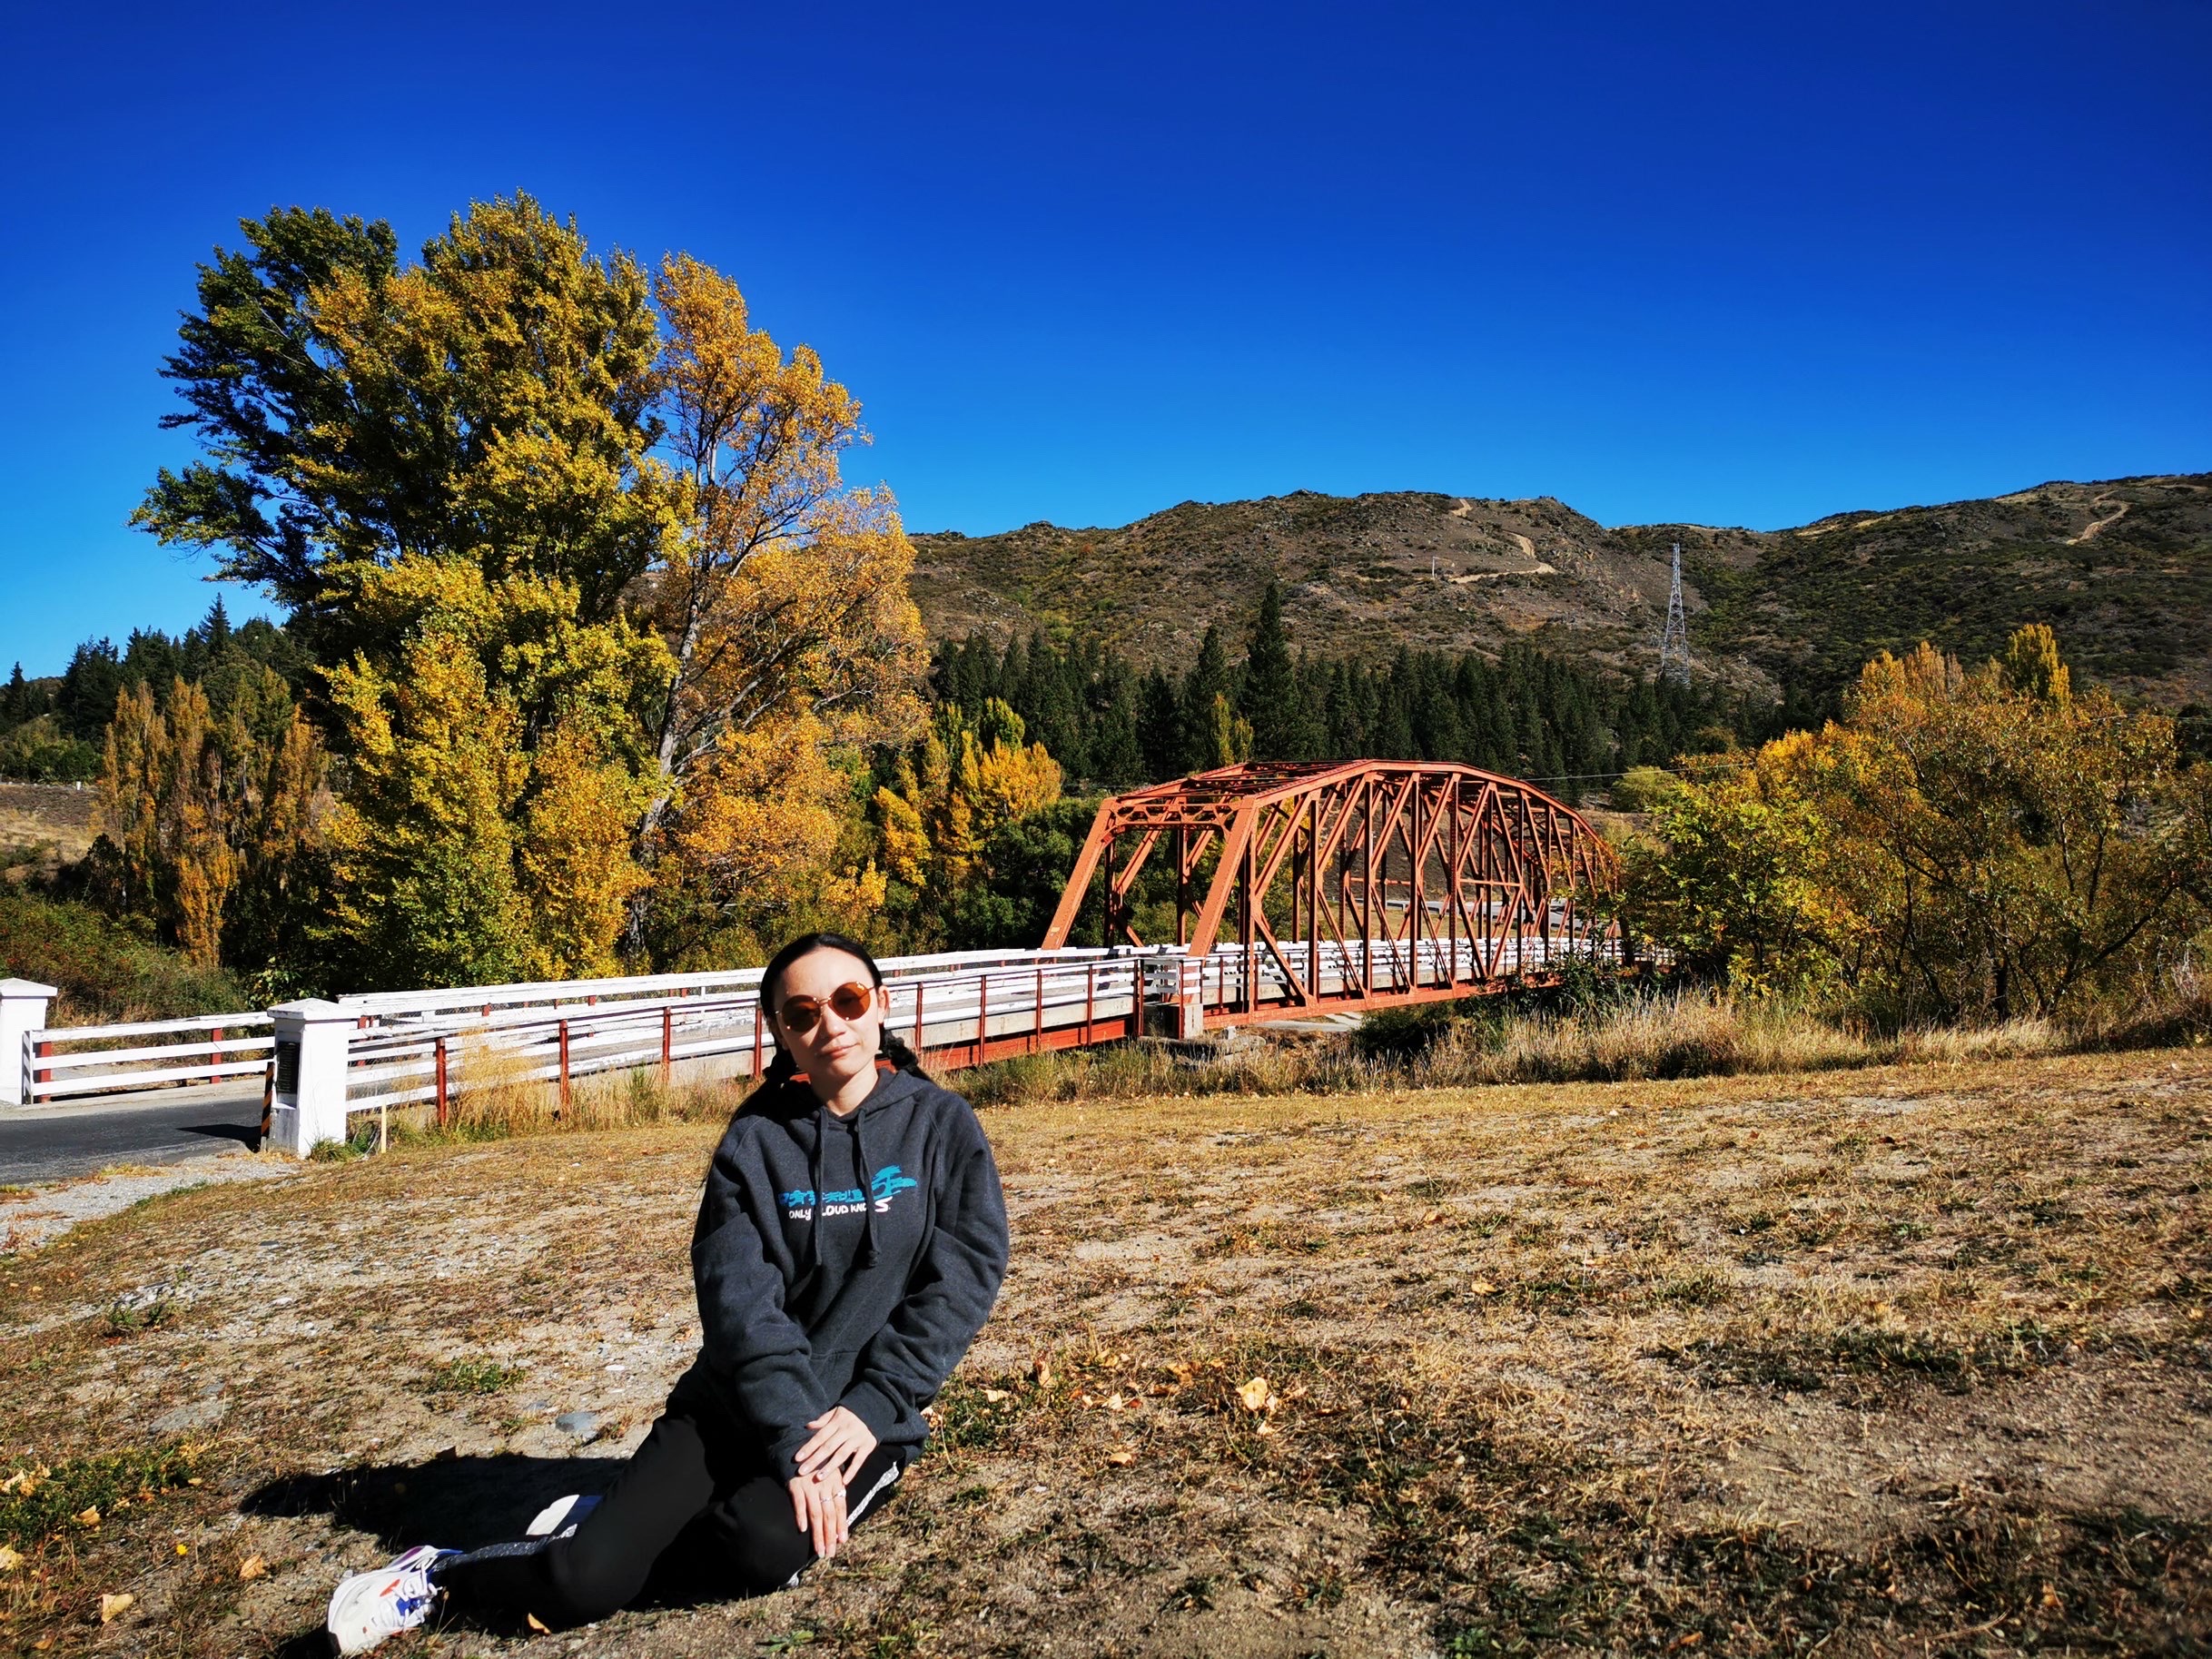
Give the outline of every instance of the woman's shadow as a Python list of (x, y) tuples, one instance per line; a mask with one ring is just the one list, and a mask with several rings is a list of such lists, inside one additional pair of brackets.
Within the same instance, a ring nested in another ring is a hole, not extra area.
[(334, 1525), (373, 1534), (384, 1547), (395, 1552), (424, 1542), (463, 1550), (519, 1539), (531, 1518), (552, 1499), (569, 1494), (601, 1492), (626, 1462), (620, 1457), (547, 1457), (499, 1453), (489, 1456), (442, 1456), (414, 1464), (351, 1466), (325, 1473), (282, 1476), (253, 1489), (241, 1504), (242, 1513), (268, 1516), (328, 1516)]
[[(300, 1474), (270, 1480), (248, 1494), (239, 1506), (243, 1514), (272, 1517), (327, 1517), (333, 1526), (370, 1533), (390, 1555), (423, 1543), (467, 1550), (520, 1539), (536, 1513), (559, 1496), (604, 1491), (627, 1461), (619, 1457), (548, 1457), (500, 1453), (489, 1456), (441, 1456), (420, 1463), (352, 1466), (321, 1474)], [(302, 1634), (278, 1648), (279, 1659), (327, 1659), (328, 1643), (319, 1630)]]

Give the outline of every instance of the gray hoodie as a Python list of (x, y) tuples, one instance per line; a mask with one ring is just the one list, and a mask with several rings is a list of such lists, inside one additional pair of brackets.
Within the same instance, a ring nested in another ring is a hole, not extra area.
[(965, 1100), (916, 1075), (885, 1070), (856, 1111), (838, 1119), (798, 1079), (755, 1091), (733, 1119), (712, 1160), (691, 1253), (704, 1340), (699, 1360), (677, 1387), (678, 1397), (703, 1390), (761, 1438), (773, 1466), (786, 1479), (795, 1475), (795, 1451), (815, 1432), (805, 1426), (839, 1403), (851, 1409), (888, 1448), (918, 1448), (927, 1430), (921, 1416), (989, 1315), (1008, 1262), (1008, 1231), (999, 1176), (978, 1120)]

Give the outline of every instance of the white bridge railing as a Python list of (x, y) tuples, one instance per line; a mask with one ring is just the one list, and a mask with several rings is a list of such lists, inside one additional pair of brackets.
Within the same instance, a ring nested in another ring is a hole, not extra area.
[(264, 1077), (272, 1060), (273, 1019), (268, 1012), (238, 1012), (166, 1021), (53, 1029), (26, 1034), (24, 1061), (25, 1101), (49, 1102), (98, 1093), (141, 1090), (163, 1083), (197, 1084)]
[[(429, 1103), (442, 1111), (465, 1089), (550, 1083), (564, 1091), (592, 1074), (657, 1067), (670, 1081), (759, 1076), (774, 1060), (777, 1044), (757, 998), (759, 971), (346, 997), (332, 1003), (346, 1032), (346, 1112)], [(1054, 952), (964, 953), (884, 961), (888, 1028), (918, 1052), (971, 1064), (1042, 1047), (1075, 1046), (1134, 1033), (1161, 954), (1062, 949)], [(278, 1094), (291, 1095), (289, 1045), (280, 1042)]]
[[(0, 981), (0, 1057), (1, 1103), (41, 1105), (89, 1102), (105, 1094), (259, 1081), (267, 1141), (300, 1155), (324, 1140), (344, 1140), (355, 1113), (426, 1107), (442, 1121), (460, 1094), (497, 1087), (554, 1087), (563, 1101), (583, 1079), (655, 1068), (666, 1081), (697, 1082), (760, 1076), (775, 1057), (774, 1032), (760, 1009), (757, 970), (367, 994), (291, 1002), (269, 1011), (94, 1027), (44, 1028), (50, 986)], [(1546, 937), (1531, 929), (1482, 948), (1472, 939), (1283, 945), (1310, 996), (1302, 994), (1271, 949), (1225, 945), (1199, 960), (1176, 948), (953, 953), (884, 960), (889, 1029), (944, 1070), (1160, 1031), (1190, 1038), (1209, 1027), (1365, 1002), (1461, 994), (1479, 983), (1555, 971), (1570, 958), (1617, 957), (1618, 941), (1560, 925)]]

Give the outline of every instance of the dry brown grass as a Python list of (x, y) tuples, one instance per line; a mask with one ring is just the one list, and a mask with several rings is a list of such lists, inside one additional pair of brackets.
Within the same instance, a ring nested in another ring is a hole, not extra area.
[[(848, 1556), (795, 1590), (749, 1604), (629, 1614), (574, 1639), (446, 1629), (438, 1652), (533, 1654), (1358, 1654), (1610, 1652), (1845, 1654), (2202, 1652), (2212, 1638), (2212, 1261), (2202, 1204), (2212, 1165), (2212, 1054), (2167, 1051), (1674, 1081), (1056, 1103), (987, 1111), (1015, 1220), (1015, 1262), (998, 1314), (940, 1402), (939, 1445)], [(0, 1381), (9, 1457), (48, 1465), (195, 1438), (203, 1482), (40, 1538), (0, 1585), (0, 1646), (219, 1655), (294, 1652), (339, 1574), (421, 1539), (468, 1545), (513, 1532), (544, 1497), (594, 1486), (644, 1428), (696, 1340), (684, 1249), (710, 1129), (676, 1126), (469, 1146), (415, 1145), (252, 1190), (210, 1189), (161, 1200), (0, 1267)], [(600, 1414), (600, 1438), (581, 1447), (548, 1422), (572, 1407)], [(109, 1313), (153, 1289), (164, 1316), (123, 1329)], [(103, 1591), (138, 1599), (104, 1634), (94, 1611)]]
[[(1440, 1008), (1372, 1021), (1363, 1033), (1319, 1040), (1277, 1041), (1260, 1025), (1237, 1044), (1214, 1050), (1167, 1043), (1026, 1057), (969, 1074), (963, 1083), (978, 1099), (1002, 1103), (1134, 1099), (1163, 1094), (1337, 1092), (1812, 1072), (1894, 1064), (1958, 1063), (2063, 1053), (2077, 1047), (2127, 1047), (2107, 1032), (2072, 1033), (2040, 1020), (2019, 1020), (1988, 1028), (1917, 1028), (1882, 1035), (1786, 1002), (1745, 998), (1700, 986), (1644, 992), (1565, 1012), (1475, 1006), (1469, 1017), (1452, 1019)], [(2202, 1040), (2167, 1012), (2157, 1029), (2187, 1042)]]

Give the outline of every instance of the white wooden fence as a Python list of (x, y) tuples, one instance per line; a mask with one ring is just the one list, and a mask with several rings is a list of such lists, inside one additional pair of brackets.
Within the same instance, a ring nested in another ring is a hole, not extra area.
[[(759, 970), (366, 994), (296, 1002), (266, 1011), (131, 1024), (45, 1029), (50, 986), (0, 981), (0, 1103), (53, 1106), (153, 1090), (260, 1082), (267, 1142), (301, 1156), (321, 1141), (346, 1139), (354, 1114), (426, 1106), (442, 1120), (460, 1093), (498, 1086), (552, 1086), (564, 1102), (582, 1079), (653, 1068), (670, 1083), (759, 1076), (774, 1060), (776, 1043), (758, 1002)], [(1230, 1020), (1279, 1017), (1299, 1009), (1290, 980), (1270, 953), (1226, 945), (1201, 961), (1175, 948), (953, 953), (885, 960), (889, 1028), (940, 1067), (954, 1069), (1046, 1049), (1082, 1046), (1160, 1030), (1187, 1037)], [(1615, 942), (1566, 935), (1563, 921), (1554, 937), (1506, 938), (1499, 961), (1476, 964), (1471, 940), (1376, 943), (1370, 953), (1359, 942), (1291, 946), (1322, 996), (1463, 994), (1470, 973), (1501, 981), (1618, 947)]]

